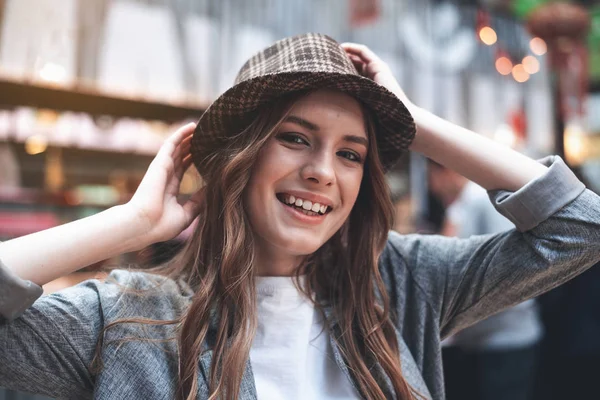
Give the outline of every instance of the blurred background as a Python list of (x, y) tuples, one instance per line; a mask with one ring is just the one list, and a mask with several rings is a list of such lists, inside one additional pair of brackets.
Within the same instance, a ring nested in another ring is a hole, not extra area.
[[(280, 38), (310, 31), (325, 33), (340, 41), (363, 42), (388, 62), (407, 95), (419, 106), (538, 159), (551, 154), (560, 154), (593, 191), (600, 191), (600, 1), (507, 0), (0, 0), (0, 241), (75, 220), (129, 200), (163, 139), (182, 123), (197, 120), (213, 99), (230, 86), (245, 59)], [(600, 398), (591, 388), (600, 371), (600, 278), (595, 270), (537, 300), (536, 314), (541, 327), (536, 332), (534, 374), (525, 398), (498, 393), (497, 399)], [(446, 195), (432, 186), (431, 166), (421, 156), (408, 153), (388, 179), (397, 209), (395, 228), (402, 233), (451, 234), (448, 209), (459, 194)], [(91, 277), (102, 277), (103, 266), (127, 263), (155, 263), (170, 257), (185, 238), (185, 232), (179, 239), (90, 267), (45, 287), (46, 294)], [(182, 183), (182, 196), (192, 194), (201, 179), (190, 170)], [(0, 400), (39, 398), (0, 389)], [(473, 393), (472, 398), (493, 398)], [(501, 374), (492, 368), (491, 377)]]

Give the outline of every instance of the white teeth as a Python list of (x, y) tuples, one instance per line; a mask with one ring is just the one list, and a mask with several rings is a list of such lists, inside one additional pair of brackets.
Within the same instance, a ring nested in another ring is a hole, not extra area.
[(319, 203), (301, 199), (296, 197), (292, 195), (287, 195), (284, 202), (290, 205), (294, 205), (300, 207), (304, 210), (309, 213), (316, 213), (325, 214), (329, 207), (326, 205), (322, 205)]

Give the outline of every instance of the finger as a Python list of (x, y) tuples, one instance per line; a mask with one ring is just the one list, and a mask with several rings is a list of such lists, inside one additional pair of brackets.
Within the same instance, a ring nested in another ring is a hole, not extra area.
[(352, 55), (349, 55), (349, 57), (354, 66), (357, 70), (358, 72), (362, 74), (364, 67), (365, 64), (364, 63), (361, 59), (356, 56)]
[(175, 160), (186, 157), (190, 153), (191, 147), (191, 141), (192, 135), (189, 135), (191, 136), (185, 138), (181, 144), (177, 147), (172, 157)]
[(180, 181), (187, 170), (191, 164), (192, 160), (192, 158), (190, 154), (189, 154), (184, 157), (181, 157), (175, 160), (174, 159), (173, 176), (177, 179), (175, 180)]
[(175, 175), (178, 180), (181, 180), (186, 171), (189, 169), (193, 162), (191, 155), (188, 155), (177, 165), (175, 171)]
[(205, 200), (205, 186), (191, 196), (183, 205), (184, 212), (188, 221), (192, 221), (198, 215), (202, 208)]
[(343, 43), (342, 46), (346, 51), (354, 55), (358, 56), (364, 61), (368, 63), (376, 61), (381, 61), (381, 59), (371, 50), (366, 46), (361, 44), (351, 43)]
[(179, 155), (178, 149), (183, 140), (187, 138), (188, 136), (192, 136), (196, 125), (195, 123), (190, 123), (181, 127), (165, 140), (163, 144), (160, 148), (155, 159), (160, 159), (169, 158), (176, 159)]
[(181, 144), (185, 138), (192, 135), (196, 127), (196, 123), (188, 123), (175, 131), (172, 135), (168, 137), (166, 141), (174, 145), (175, 147)]
[(185, 137), (183, 139), (180, 145), (182, 146), (187, 145), (191, 145), (191, 141), (193, 137), (193, 130), (192, 133)]

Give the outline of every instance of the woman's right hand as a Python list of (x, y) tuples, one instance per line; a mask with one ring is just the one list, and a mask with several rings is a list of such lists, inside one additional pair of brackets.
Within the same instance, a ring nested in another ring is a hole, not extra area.
[(138, 188), (132, 198), (127, 204), (135, 214), (144, 228), (148, 244), (172, 239), (189, 226), (199, 213), (204, 197), (204, 188), (201, 189), (184, 202), (178, 200), (179, 189), (181, 181), (185, 172), (192, 164), (190, 149), (191, 138), (196, 126), (193, 122), (180, 128), (167, 139), (150, 165)]

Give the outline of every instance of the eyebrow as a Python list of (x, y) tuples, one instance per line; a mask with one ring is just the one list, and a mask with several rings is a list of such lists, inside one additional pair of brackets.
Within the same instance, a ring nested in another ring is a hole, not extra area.
[[(284, 122), (294, 123), (307, 129), (316, 132), (320, 130), (319, 126), (298, 116), (291, 115), (286, 118)], [(359, 136), (353, 135), (345, 135), (342, 140), (358, 144), (368, 148), (368, 142), (367, 138)]]
[(319, 127), (315, 124), (297, 116), (291, 115), (291, 116), (286, 117), (285, 122), (289, 122), (294, 123), (312, 131), (319, 131)]

